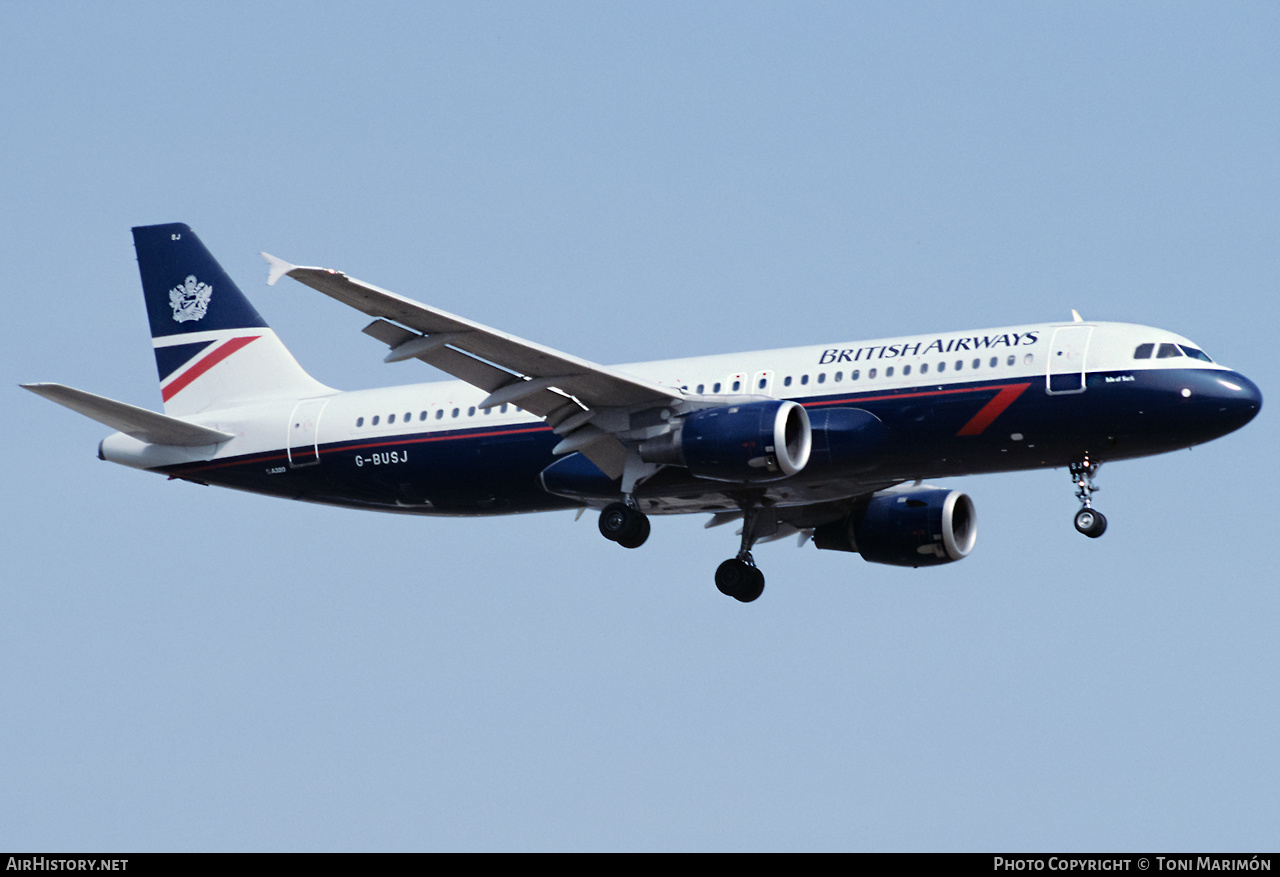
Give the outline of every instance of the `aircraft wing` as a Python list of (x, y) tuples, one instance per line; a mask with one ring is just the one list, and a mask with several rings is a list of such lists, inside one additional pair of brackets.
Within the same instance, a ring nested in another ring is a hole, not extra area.
[(377, 319), (363, 330), (392, 347), (387, 362), (417, 358), (489, 393), (481, 408), (511, 403), (545, 419), (564, 439), (556, 449), (557, 454), (580, 451), (611, 477), (620, 477), (626, 450), (619, 439), (589, 422), (600, 408), (649, 408), (667, 405), (684, 398), (676, 391), (552, 349), (417, 302), (330, 269), (296, 266), (263, 252), (270, 267), (268, 282), (271, 286), (285, 275)]

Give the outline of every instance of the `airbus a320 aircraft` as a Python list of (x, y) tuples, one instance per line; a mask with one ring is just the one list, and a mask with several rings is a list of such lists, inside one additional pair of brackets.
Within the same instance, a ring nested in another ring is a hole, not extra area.
[(176, 478), (293, 499), (390, 512), (455, 516), (598, 508), (600, 533), (627, 549), (646, 542), (652, 514), (710, 513), (707, 527), (740, 521), (740, 549), (715, 572), (718, 590), (745, 603), (760, 597), (765, 581), (752, 556), (754, 544), (799, 533), (821, 549), (860, 553), (867, 561), (915, 567), (949, 563), (968, 556), (977, 539), (974, 503), (960, 491), (923, 485), (923, 479), (1045, 467), (1067, 467), (1081, 505), (1074, 527), (1088, 537), (1101, 536), (1107, 521), (1091, 504), (1099, 463), (1187, 448), (1241, 428), (1259, 412), (1262, 394), (1251, 380), (1213, 361), (1188, 339), (1142, 325), (1080, 321), (1048, 323), (612, 366), (594, 364), (404, 298), (333, 270), (296, 266), (266, 254), (271, 285), (286, 275), (374, 318), (362, 331), (390, 347), (386, 362), (420, 359), (458, 379), (347, 393), (323, 386), (305, 372), (189, 227), (170, 224), (133, 228), (165, 413), (157, 413), (50, 382), (22, 386), (119, 431), (100, 442), (99, 458)]

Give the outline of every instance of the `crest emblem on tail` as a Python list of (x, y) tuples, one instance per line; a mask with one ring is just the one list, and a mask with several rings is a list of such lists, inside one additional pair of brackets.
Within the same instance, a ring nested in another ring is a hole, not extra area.
[(213, 289), (208, 283), (199, 282), (194, 275), (189, 275), (183, 284), (170, 290), (169, 295), (173, 311), (173, 320), (180, 322), (200, 320), (205, 316)]

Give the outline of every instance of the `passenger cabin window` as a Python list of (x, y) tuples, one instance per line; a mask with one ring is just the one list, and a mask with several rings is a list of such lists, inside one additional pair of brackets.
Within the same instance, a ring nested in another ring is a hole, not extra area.
[(696, 389), (696, 393), (700, 395), (704, 393), (705, 388), (705, 384), (698, 384)]
[(1006, 364), (1009, 366), (1014, 366), (1016, 363), (1016, 355), (1008, 355)]
[(906, 365), (903, 369), (903, 376), (907, 376), (911, 374), (912, 366)]
[(356, 427), (362, 427), (364, 423), (364, 418), (362, 417), (358, 417), (356, 423)]
[(1161, 343), (1157, 353), (1157, 358), (1161, 359), (1168, 358), (1181, 357), (1183, 354), (1176, 344), (1166, 343)]
[(998, 361), (999, 363), (998, 357), (992, 357), (989, 362), (990, 367), (994, 368), (998, 366)]
[(854, 369), (850, 374), (850, 380), (858, 380), (860, 376), (860, 370)]
[(821, 384), (825, 383), (826, 376), (825, 373), (820, 373), (817, 378), (817, 383)]
[(444, 414), (444, 409), (437, 409), (435, 416), (437, 420), (441, 419)]
[(1134, 353), (1134, 359), (1147, 359), (1151, 358), (1154, 348), (1154, 344), (1150, 343), (1145, 343), (1137, 346)]
[(868, 370), (868, 379), (872, 379), (876, 378), (877, 374), (877, 369), (873, 368)]
[(395, 414), (391, 414), (388, 418), (388, 424), (394, 424), (396, 419), (396, 415)]
[(892, 377), (894, 374), (894, 367), (890, 366), (891, 367), (886, 368), (886, 377)]
[(371, 425), (376, 427), (379, 423), (380, 417), (375, 415), (372, 419)]
[(836, 382), (841, 382), (843, 378), (843, 371), (838, 371), (834, 374), (833, 381)]
[(713, 386), (713, 394), (719, 394), (721, 390), (721, 384), (717, 381)]
[(739, 392), (741, 388), (741, 382), (738, 380), (734, 380), (732, 386), (733, 392)]
[(806, 373), (806, 375), (802, 375), (801, 380), (801, 385), (807, 385), (809, 381), (809, 377)]
[(792, 383), (792, 376), (786, 376), (784, 379), (784, 386), (789, 387)]

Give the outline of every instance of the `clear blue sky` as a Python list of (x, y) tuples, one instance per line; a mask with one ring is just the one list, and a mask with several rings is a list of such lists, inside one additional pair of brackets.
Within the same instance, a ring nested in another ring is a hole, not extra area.
[(1073, 307), (1089, 318), (1151, 323), (1186, 335), (1277, 397), (1280, 258), (1280, 8), (1271, 3), (855, 3), (120, 4), (12, 2), (0, 5), (0, 242), (7, 312), (0, 329), (4, 394), (0, 699), (0, 848), (46, 850), (696, 849), (701, 850), (1274, 850), (1280, 824), (1275, 416), (1269, 407), (1245, 431), (1189, 452), (1103, 467), (1098, 500), (1112, 527), (1095, 543), (1071, 529), (1075, 500), (1063, 470), (955, 480), (978, 504), (980, 544), (963, 563), (905, 571), (780, 541), (757, 551), (769, 588), (749, 607), (716, 593), (710, 576), (737, 538), (694, 517), (658, 520), (645, 548), (627, 553), (569, 514), (481, 520), (406, 518), (313, 507), (168, 481), (95, 460), (105, 429), (15, 387), (48, 379), (157, 409), (159, 401), (129, 226), (189, 222), (316, 378), (344, 390), (431, 379), (419, 362), (387, 366), (359, 315), (295, 283), (266, 288), (260, 249), (301, 264), (321, 264), (592, 360), (617, 362), (1064, 319)]

